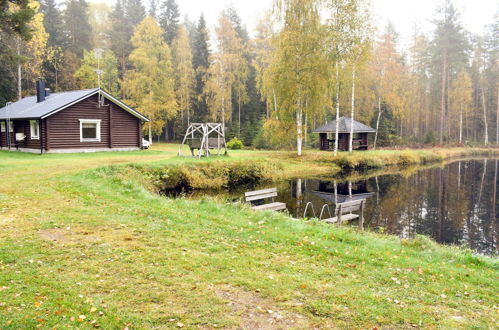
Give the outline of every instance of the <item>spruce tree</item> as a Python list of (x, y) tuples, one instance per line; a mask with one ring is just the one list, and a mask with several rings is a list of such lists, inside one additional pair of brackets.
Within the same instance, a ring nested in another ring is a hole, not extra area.
[(194, 92), (195, 96), (194, 105), (194, 120), (202, 121), (206, 119), (208, 115), (208, 109), (206, 99), (203, 94), (206, 74), (209, 66), (209, 59), (210, 55), (209, 42), (210, 38), (208, 28), (207, 30), (205, 19), (203, 14), (201, 14), (193, 38), (193, 65), (195, 72), (195, 88)]
[(144, 6), (141, 0), (125, 0), (124, 3), (125, 14), (126, 20), (128, 25), (131, 30), (130, 39), (133, 34), (133, 31), (136, 26), (143, 21), (146, 16), (146, 11)]
[(62, 17), (61, 13), (56, 4), (55, 0), (41, 0), (41, 11), (44, 15), (44, 19), (43, 21), (46, 32), (49, 34), (48, 45), (49, 47), (60, 46), (64, 45), (63, 24)]
[(148, 15), (156, 19), (157, 19), (158, 9), (158, 0), (149, 0), (149, 6)]
[(69, 0), (66, 5), (66, 8), (63, 15), (64, 23), (64, 28), (67, 38), (67, 51), (71, 51), (80, 58), (83, 56), (83, 51), (92, 47), (91, 43), (92, 33), (88, 18), (88, 3), (84, 0)]
[(179, 23), (180, 14), (179, 10), (178, 5), (175, 0), (167, 0), (162, 3), (159, 16), (159, 23), (161, 27), (165, 33), (165, 39), (168, 44), (171, 45), (173, 41), (177, 34)]
[(131, 51), (132, 47), (130, 41), (131, 33), (130, 28), (127, 23), (125, 15), (125, 9), (124, 0), (117, 0), (116, 4), (110, 16), (111, 24), (112, 27), (110, 31), (111, 49), (117, 57), (120, 69), (121, 76), (126, 70), (127, 64), (127, 60), (128, 56)]

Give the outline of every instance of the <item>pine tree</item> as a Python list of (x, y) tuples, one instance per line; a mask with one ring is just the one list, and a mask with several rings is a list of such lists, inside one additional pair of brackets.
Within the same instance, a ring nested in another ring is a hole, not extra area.
[(440, 110), (440, 115), (438, 120), (439, 126), (439, 142), (443, 143), (448, 127), (445, 126), (448, 113), (448, 94), (450, 82), (455, 76), (459, 72), (466, 66), (469, 48), (469, 44), (460, 22), (460, 18), (454, 6), (451, 1), (446, 0), (443, 8), (439, 8), (439, 19), (435, 20), (436, 27), (432, 43), (432, 68), (434, 80), (432, 85), (439, 86), (439, 92), (434, 94), (439, 96)]
[(71, 51), (79, 57), (83, 57), (83, 50), (87, 49), (91, 49), (92, 30), (88, 18), (88, 3), (84, 0), (69, 0), (66, 5), (66, 8), (63, 14), (64, 26), (64, 30), (67, 37), (67, 46), (66, 50)]
[(206, 75), (209, 67), (210, 50), (209, 43), (210, 37), (203, 14), (201, 14), (197, 25), (192, 44), (193, 58), (193, 66), (195, 73), (195, 85), (194, 89), (193, 116), (194, 120), (203, 121), (207, 119), (208, 115), (208, 109), (206, 97), (204, 94), (205, 86), (205, 82), (207, 79)]
[(19, 1), (15, 1), (15, 5), (11, 6), (13, 1), (1, 1), (0, 4), (0, 94), (0, 104), (2, 105), (11, 100), (15, 97), (15, 91), (21, 89), (16, 87), (16, 77), (14, 73), (16, 70), (19, 78), (20, 76), (20, 68), (25, 59), (20, 54), (20, 45), (32, 41), (32, 28), (31, 21), (36, 13), (36, 9), (29, 0), (23, 0)]
[(458, 136), (458, 140), (461, 144), (463, 140), (463, 124), (464, 120), (468, 117), (472, 104), (472, 94), (473, 92), (471, 79), (468, 73), (464, 71), (458, 73), (456, 78), (452, 83), (450, 87), (450, 111), (452, 120), (455, 124), (456, 118), (458, 122), (457, 126), (459, 131)]
[[(19, 0), (15, 1), (0, 1), (0, 32), (4, 33), (6, 37), (18, 36), (22, 39), (27, 40), (31, 38), (31, 30), (29, 23), (36, 12), (30, 5), (30, 0)], [(15, 2), (15, 7), (10, 5)]]
[(156, 21), (151, 17), (146, 17), (137, 27), (132, 38), (132, 43), (134, 48), (130, 56), (130, 60), (133, 65), (134, 69), (127, 72), (124, 82), (125, 93), (128, 97), (128, 102), (150, 118), (151, 122), (147, 124), (149, 131), (149, 139), (152, 140), (152, 134), (159, 135), (164, 127), (167, 120), (173, 118), (177, 111), (177, 106), (174, 91), (174, 75), (171, 60), (170, 50), (163, 38), (164, 33)]
[(161, 27), (165, 32), (165, 41), (171, 46), (174, 39), (177, 35), (177, 31), (179, 26), (180, 13), (179, 10), (178, 5), (175, 0), (167, 0), (162, 3), (160, 10), (159, 19), (159, 23)]

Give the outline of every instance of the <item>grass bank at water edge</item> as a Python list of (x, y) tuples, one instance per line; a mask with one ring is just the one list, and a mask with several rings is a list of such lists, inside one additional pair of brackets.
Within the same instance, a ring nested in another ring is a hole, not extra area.
[[(441, 246), (423, 237), (410, 240), (336, 227), (313, 221), (308, 222), (292, 220), (284, 214), (252, 211), (245, 205), (219, 203), (210, 199), (193, 200), (165, 198), (150, 192), (151, 179), (141, 171), (121, 172), (105, 168), (110, 165), (132, 162), (150, 166), (173, 166), (198, 160), (174, 158), (175, 152), (168, 149), (129, 153), (38, 156), (0, 152), (0, 174), (3, 179), (0, 189), (0, 329), (41, 328), (226, 328), (419, 328), (493, 328), (498, 320), (497, 280), (499, 268), (498, 259), (474, 255), (468, 250)], [(233, 153), (239, 161), (244, 158), (255, 153)]]

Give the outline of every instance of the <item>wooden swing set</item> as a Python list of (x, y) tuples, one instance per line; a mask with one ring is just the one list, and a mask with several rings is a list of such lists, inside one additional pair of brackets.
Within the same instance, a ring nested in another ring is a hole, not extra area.
[[(210, 149), (217, 149), (217, 155), (220, 155), (221, 148), (225, 149), (224, 155), (228, 155), (224, 131), (224, 123), (191, 123), (187, 129), (181, 145), (177, 154), (181, 157), (183, 148), (186, 143), (189, 147), (193, 157), (196, 156), (200, 159), (202, 156), (209, 157), (210, 155)], [(194, 151), (194, 149), (198, 149), (197, 156)], [(210, 134), (217, 135), (214, 137), (210, 137)]]

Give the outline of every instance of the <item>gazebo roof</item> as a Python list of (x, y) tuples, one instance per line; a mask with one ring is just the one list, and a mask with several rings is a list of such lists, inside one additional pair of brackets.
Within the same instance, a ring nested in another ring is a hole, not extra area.
[[(350, 133), (351, 127), (352, 119), (347, 117), (339, 117), (339, 128), (338, 133)], [(372, 128), (357, 121), (353, 120), (353, 133), (373, 133), (377, 131)], [(333, 120), (325, 125), (318, 128), (313, 131), (315, 133), (336, 133), (336, 120)]]

